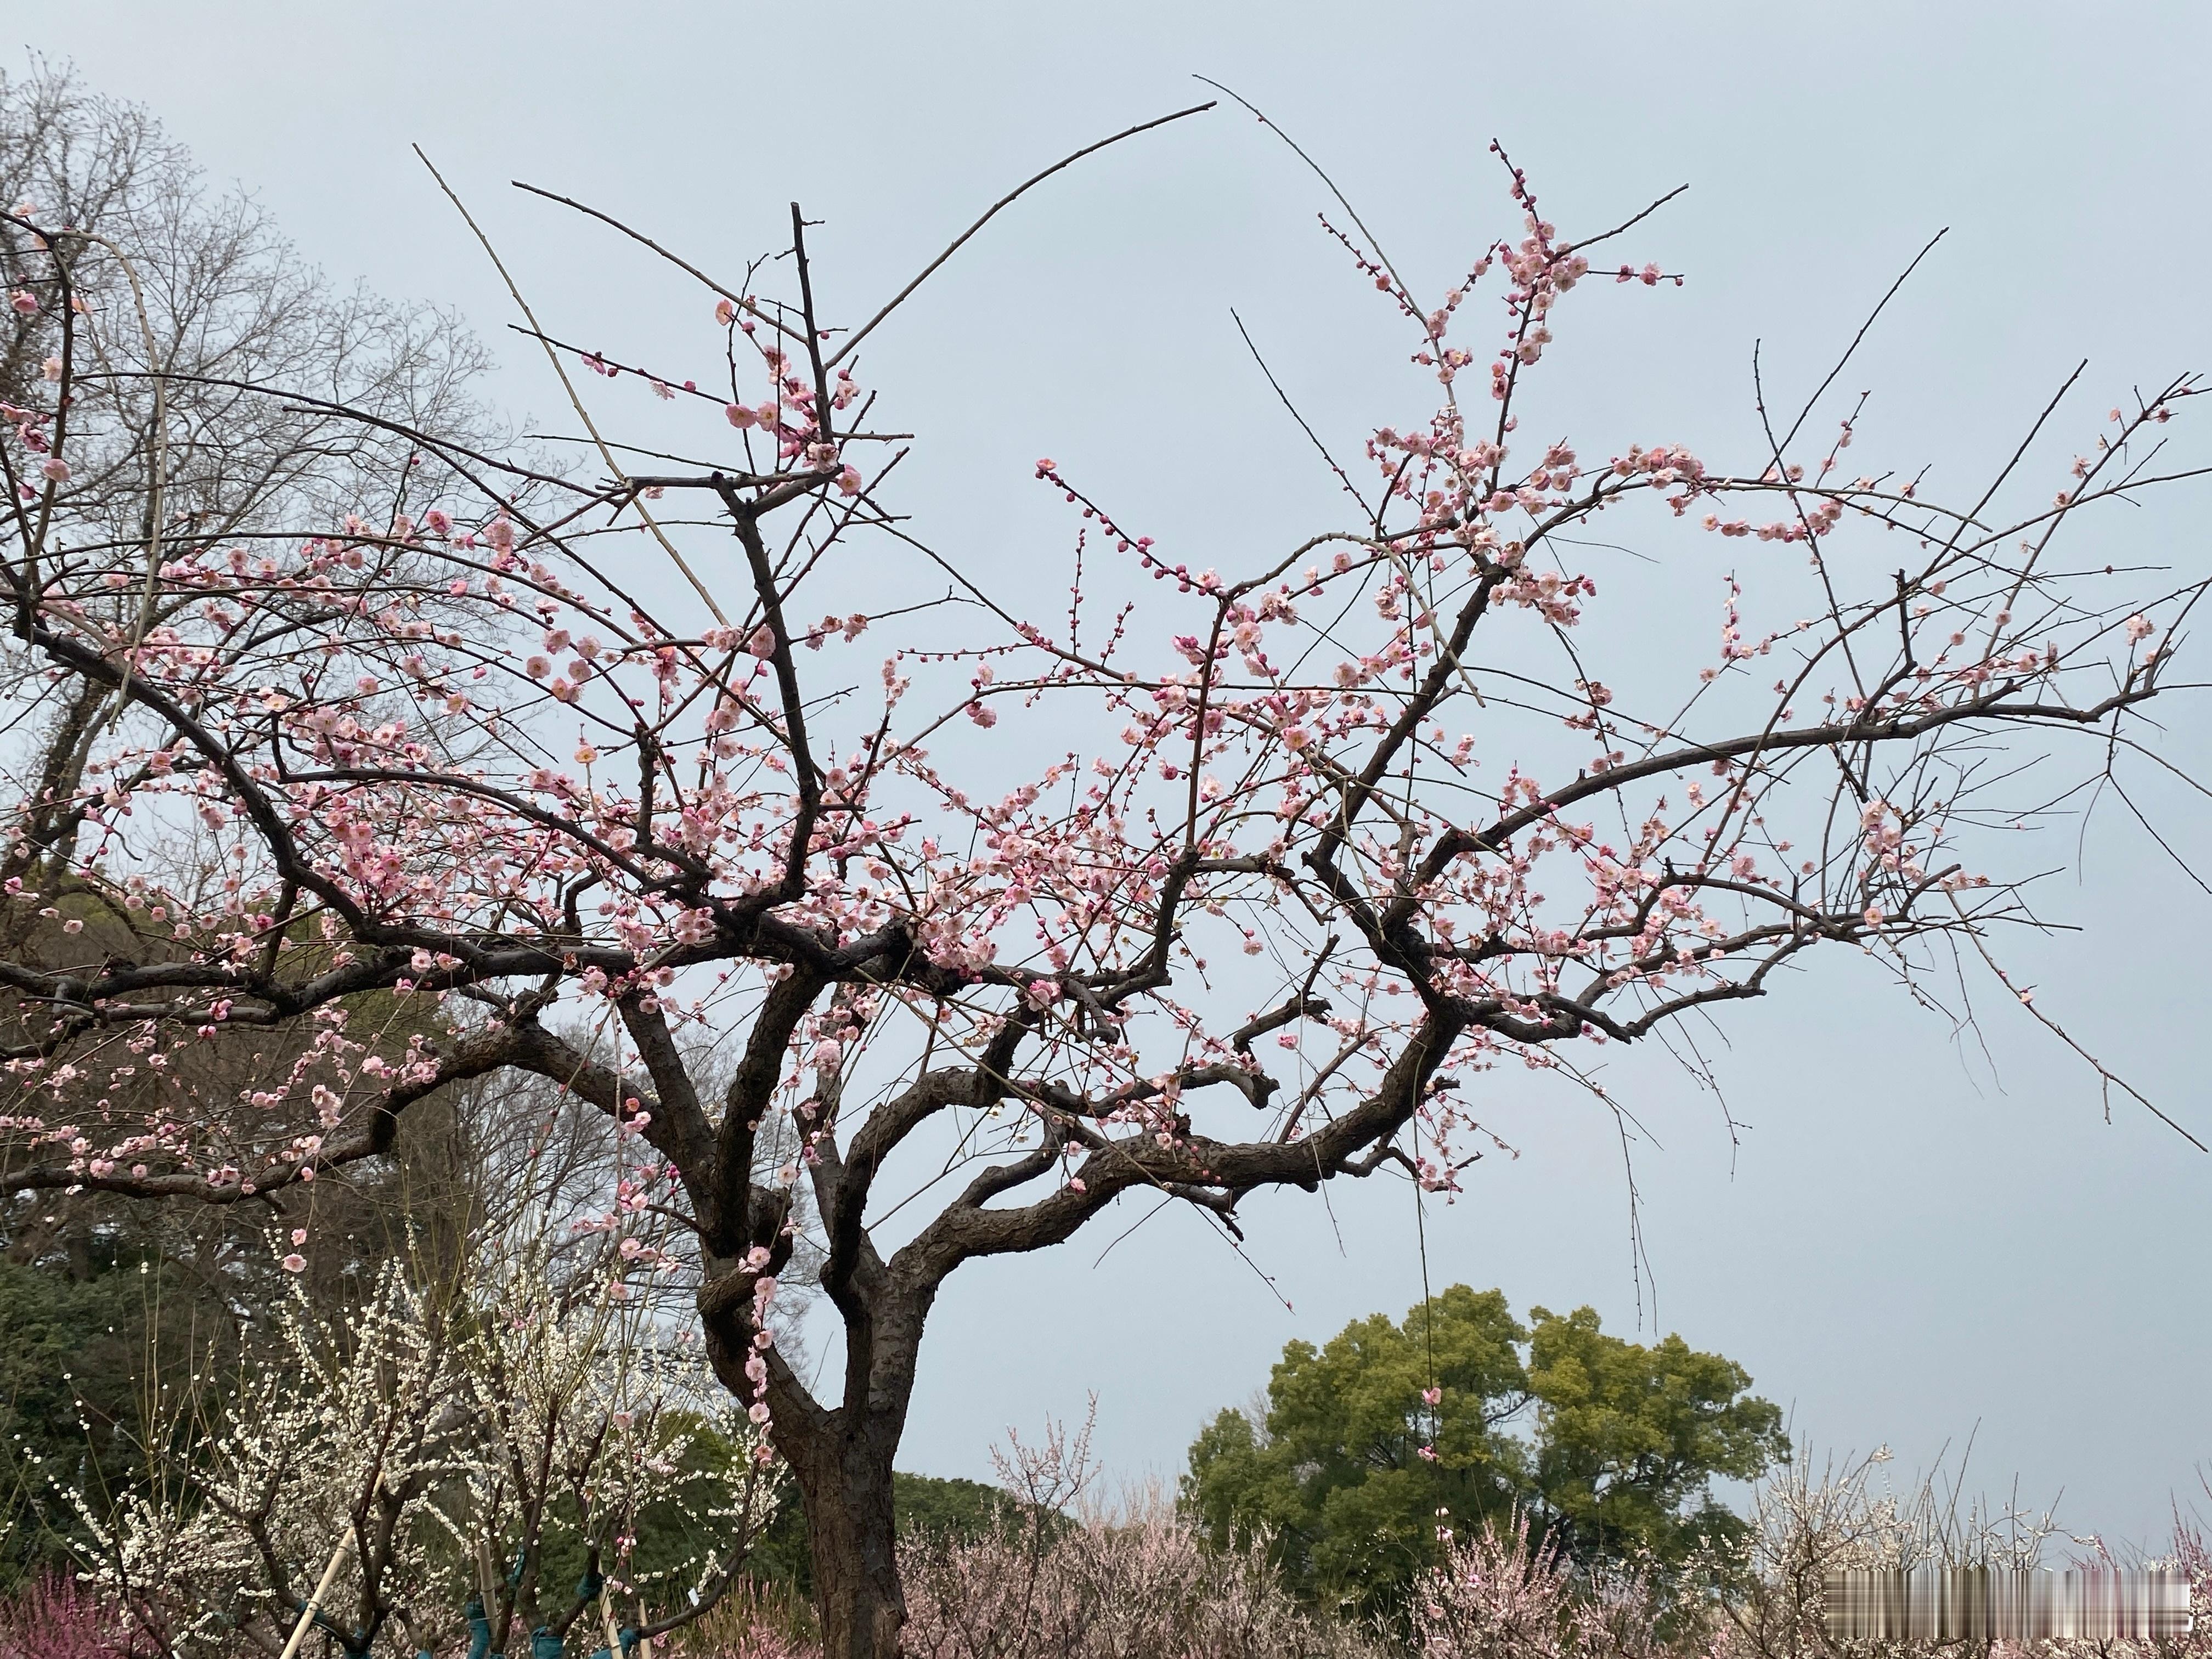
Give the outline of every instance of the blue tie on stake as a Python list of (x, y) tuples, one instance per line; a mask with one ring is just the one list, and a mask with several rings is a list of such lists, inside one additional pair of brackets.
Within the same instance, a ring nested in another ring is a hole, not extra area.
[[(552, 1634), (548, 1627), (539, 1626), (532, 1634), (531, 1659), (562, 1659), (565, 1645), (562, 1638)], [(575, 1587), (579, 1603), (586, 1605), (600, 1598), (604, 1589), (604, 1577), (595, 1570), (588, 1570)], [(623, 1659), (629, 1659), (639, 1639), (635, 1627), (621, 1627), (616, 1634)], [(609, 1659), (610, 1649), (603, 1644), (591, 1653), (588, 1659)], [(483, 1659), (483, 1656), (472, 1649), (468, 1659)]]

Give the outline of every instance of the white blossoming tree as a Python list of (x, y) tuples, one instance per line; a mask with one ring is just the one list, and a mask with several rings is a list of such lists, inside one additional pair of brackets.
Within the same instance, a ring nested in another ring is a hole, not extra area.
[(131, 1495), (110, 1516), (79, 1501), (99, 1550), (93, 1577), (172, 1652), (253, 1648), (278, 1654), (304, 1623), (351, 1655), (473, 1646), (503, 1652), (526, 1634), (542, 1651), (577, 1632), (586, 1647), (655, 1635), (693, 1620), (719, 1600), (775, 1505), (781, 1477), (741, 1408), (714, 1381), (696, 1346), (668, 1336), (632, 1280), (656, 1255), (633, 1238), (600, 1240), (584, 1262), (562, 1261), (544, 1236), (510, 1227), (479, 1239), (462, 1281), (426, 1285), (391, 1263), (349, 1318), (317, 1309), (300, 1282), (274, 1318), (274, 1347), (213, 1410), (213, 1433), (175, 1437), (186, 1449), (151, 1491)]

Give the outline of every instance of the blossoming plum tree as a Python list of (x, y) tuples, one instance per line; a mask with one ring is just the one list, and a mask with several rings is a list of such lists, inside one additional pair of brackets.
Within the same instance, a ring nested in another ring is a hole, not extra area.
[(88, 1578), (167, 1653), (248, 1650), (280, 1655), (305, 1619), (325, 1644), (349, 1656), (458, 1650), (474, 1633), (493, 1651), (554, 1645), (571, 1633), (629, 1649), (714, 1609), (775, 1507), (779, 1470), (748, 1454), (757, 1432), (685, 1346), (662, 1340), (641, 1304), (608, 1295), (618, 1277), (577, 1273), (549, 1247), (540, 1217), (520, 1216), (473, 1239), (464, 1270), (429, 1286), (389, 1262), (349, 1313), (317, 1306), (297, 1279), (280, 1306), (264, 1309), (272, 1352), (214, 1409), (192, 1389), (160, 1402), (170, 1419), (204, 1415), (203, 1434), (158, 1424), (147, 1449), (162, 1477), (110, 1507), (71, 1492), (88, 1538)]
[[(1209, 568), (1124, 525), (1061, 464), (1037, 464), (1083, 538), (1066, 615), (1036, 621), (893, 514), (859, 349), (908, 292), (852, 332), (820, 318), (798, 211), (779, 293), (683, 266), (714, 297), (707, 380), (544, 341), (607, 477), (407, 433), (425, 465), (379, 513), (214, 537), (77, 534), (75, 399), (103, 377), (99, 316), (72, 309), (70, 231), (21, 211), (6, 220), (7, 304), (52, 339), (43, 396), (7, 410), (8, 627), (66, 744), (17, 739), (0, 887), (39, 927), (0, 973), (9, 994), (6, 1191), (83, 1188), (220, 1205), (276, 1200), (388, 1147), (401, 1114), (457, 1080), (515, 1069), (553, 1080), (604, 1113), (623, 1158), (599, 1227), (678, 1216), (713, 1364), (787, 1462), (805, 1500), (830, 1654), (890, 1656), (902, 1620), (890, 1481), (933, 1301), (964, 1263), (1060, 1244), (1131, 1194), (1181, 1202), (1231, 1231), (1249, 1194), (1388, 1173), (1449, 1190), (1480, 1146), (1482, 1079), (1504, 1064), (1577, 1074), (1576, 1054), (1760, 995), (1816, 946), (1874, 953), (1908, 974), (1932, 947), (1978, 957), (2026, 899), (1984, 860), (2021, 808), (1998, 761), (2082, 744), (2082, 778), (2130, 750), (2201, 584), (2063, 568), (2051, 550), (2081, 514), (2174, 477), (2153, 439), (2195, 386), (2179, 379), (2118, 410), (2057, 490), (2007, 512), (2032, 446), (1976, 501), (1945, 507), (1899, 472), (1852, 473), (1857, 411), (1812, 434), (1819, 400), (1734, 468), (1672, 442), (1521, 435), (1518, 424), (1565, 300), (1607, 278), (1647, 305), (1667, 273), (1613, 258), (1616, 237), (1563, 234), (1509, 165), (1520, 225), (1438, 297), (1421, 295), (1352, 217), (1340, 240), (1407, 328), (1431, 413), (1373, 432), (1348, 525)], [(1586, 532), (1643, 514), (1755, 559), (1756, 580), (1729, 578), (1717, 645), (1599, 661)], [(842, 1367), (818, 1396), (776, 1347), (769, 1319), (803, 1180), (814, 1197)], [(583, 371), (696, 415), (713, 462), (632, 470), (585, 407)], [(684, 1056), (709, 1038), (735, 1054), (726, 1091), (707, 1099)], [(207, 1086), (209, 1049), (262, 1060), (253, 1089)], [(756, 1179), (756, 1141), (784, 1125), (803, 1155)], [(356, 1029), (372, 993), (398, 1025)]]

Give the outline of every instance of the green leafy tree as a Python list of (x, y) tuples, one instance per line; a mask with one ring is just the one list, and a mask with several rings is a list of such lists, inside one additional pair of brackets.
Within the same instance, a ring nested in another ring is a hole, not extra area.
[(66, 1259), (23, 1261), (0, 1249), (0, 1597), (14, 1593), (28, 1579), (76, 1563), (86, 1544), (79, 1504), (102, 1511), (145, 1483), (156, 1455), (182, 1454), (193, 1424), (186, 1414), (167, 1413), (176, 1444), (157, 1443), (158, 1401), (173, 1385), (190, 1389), (195, 1372), (236, 1363), (235, 1330), (208, 1310), (184, 1274), (131, 1242), (104, 1231), (71, 1238)]
[(1781, 1413), (1772, 1403), (1747, 1394), (1752, 1379), (1741, 1365), (1721, 1356), (1695, 1352), (1674, 1334), (1648, 1347), (1603, 1334), (1596, 1312), (1585, 1307), (1565, 1316), (1533, 1308), (1528, 1384), (1535, 1408), (1534, 1508), (1571, 1553), (1584, 1559), (1647, 1553), (1663, 1565), (1681, 1561), (1703, 1539), (1726, 1540), (1739, 1534), (1745, 1523), (1712, 1497), (1714, 1478), (1750, 1481), (1789, 1456)]
[(10, 1589), (27, 1575), (61, 1562), (69, 1512), (52, 1499), (56, 1480), (102, 1490), (128, 1480), (131, 1460), (130, 1431), (137, 1426), (132, 1365), (149, 1316), (140, 1274), (105, 1270), (82, 1280), (0, 1258), (0, 1592)]
[(1310, 1595), (1370, 1611), (1392, 1605), (1415, 1576), (1438, 1559), (1440, 1527), (1459, 1534), (1520, 1509), (1581, 1562), (1641, 1556), (1665, 1566), (1686, 1559), (1702, 1537), (1727, 1537), (1742, 1524), (1711, 1497), (1714, 1478), (1751, 1479), (1788, 1455), (1778, 1408), (1747, 1393), (1751, 1378), (1731, 1360), (1692, 1350), (1676, 1335), (1646, 1347), (1603, 1333), (1591, 1309), (1561, 1316), (1534, 1308), (1526, 1327), (1512, 1316), (1502, 1292), (1453, 1286), (1395, 1323), (1380, 1314), (1352, 1323), (1322, 1347), (1294, 1340), (1273, 1370), (1264, 1410), (1221, 1412), (1192, 1444), (1183, 1501), (1221, 1545), (1271, 1534), (1285, 1572)]
[[(1302, 1340), (1287, 1345), (1270, 1381), (1264, 1419), (1230, 1409), (1220, 1413), (1192, 1446), (1185, 1497), (1218, 1542), (1262, 1530), (1274, 1534), (1291, 1577), (1315, 1592), (1365, 1592), (1407, 1582), (1434, 1557), (1438, 1509), (1450, 1510), (1455, 1525), (1504, 1511), (1527, 1485), (1526, 1450), (1500, 1428), (1525, 1402), (1525, 1377), (1518, 1348), (1528, 1338), (1500, 1293), (1454, 1286), (1397, 1325), (1381, 1314), (1352, 1323), (1321, 1349)], [(1443, 1395), (1434, 1408), (1422, 1396), (1431, 1385)]]

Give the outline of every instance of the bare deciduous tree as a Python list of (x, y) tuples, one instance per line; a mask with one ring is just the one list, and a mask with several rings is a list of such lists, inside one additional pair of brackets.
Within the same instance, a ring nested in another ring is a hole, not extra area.
[[(0, 204), (70, 231), (46, 247), (18, 233), (0, 246), (0, 283), (11, 294), (50, 283), (59, 304), (0, 311), (0, 403), (27, 448), (9, 481), (20, 489), (47, 459), (34, 446), (58, 438), (70, 477), (32, 509), (52, 547), (106, 562), (111, 574), (88, 601), (107, 625), (139, 636), (164, 625), (176, 602), (156, 579), (170, 551), (219, 538), (250, 548), (300, 522), (387, 514), (415, 491), (443, 488), (444, 463), (407, 435), (424, 425), (471, 446), (498, 436), (471, 390), (486, 354), (452, 315), (335, 288), (297, 254), (251, 197), (216, 188), (147, 110), (91, 92), (70, 70), (33, 58), (22, 75), (0, 74)], [(10, 753), (12, 791), (33, 809), (0, 859), (0, 879), (24, 877), (79, 827), (74, 808), (100, 726), (120, 708), (112, 694), (53, 678), (12, 632), (0, 646), (0, 722), (38, 738)], [(179, 1257), (210, 1296), (260, 1255), (253, 1229), (180, 1227), (126, 1215), (97, 1194), (54, 1193), (0, 1209), (11, 1253), (27, 1260), (60, 1251), (80, 1264), (91, 1234), (120, 1228)], [(0, 917), (0, 950), (23, 966), (46, 962), (58, 927), (25, 906)], [(63, 363), (70, 365), (66, 415), (52, 431), (24, 417), (28, 406), (58, 404)]]

